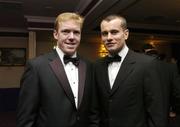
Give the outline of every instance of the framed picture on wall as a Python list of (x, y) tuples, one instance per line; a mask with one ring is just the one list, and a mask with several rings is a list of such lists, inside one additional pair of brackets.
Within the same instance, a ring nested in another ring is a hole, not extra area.
[(21, 66), (25, 65), (26, 59), (26, 49), (24, 48), (0, 48), (0, 66)]

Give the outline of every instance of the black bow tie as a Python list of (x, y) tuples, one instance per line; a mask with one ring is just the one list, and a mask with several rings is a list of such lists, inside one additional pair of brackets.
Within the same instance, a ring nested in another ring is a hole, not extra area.
[(121, 57), (119, 55), (115, 55), (111, 57), (107, 56), (106, 56), (105, 60), (106, 58), (106, 63), (108, 64), (114, 62), (120, 62), (121, 61)]
[(64, 60), (64, 64), (68, 64), (66, 63), (71, 62), (76, 66), (80, 65), (79, 64), (79, 58), (77, 57), (73, 58), (68, 55), (64, 55), (63, 60)]

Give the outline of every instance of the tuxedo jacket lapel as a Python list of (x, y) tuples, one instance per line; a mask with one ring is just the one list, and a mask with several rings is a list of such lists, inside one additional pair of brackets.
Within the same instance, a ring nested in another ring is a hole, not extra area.
[(52, 61), (51, 60), (50, 65), (52, 69), (59, 81), (67, 96), (75, 107), (74, 95), (73, 94), (68, 80), (63, 66), (59, 57), (57, 57)]
[(97, 76), (101, 76), (99, 77), (103, 78), (102, 81), (103, 83), (101, 84), (105, 84), (105, 89), (107, 90), (108, 94), (111, 92), (110, 81), (109, 83), (108, 69), (108, 64), (106, 62), (105, 58), (103, 58), (102, 63), (99, 67), (98, 69), (102, 72), (99, 73), (101, 74)]
[(130, 74), (133, 70), (134, 66), (133, 66), (135, 62), (134, 57), (133, 59), (133, 54), (131, 50), (130, 49), (127, 55), (122, 63), (122, 64), (116, 78), (111, 91), (111, 96), (121, 85), (122, 87), (123, 82), (127, 79), (125, 78), (128, 78), (128, 74), (129, 76)]
[(84, 92), (85, 83), (86, 75), (86, 66), (85, 62), (83, 62), (80, 58), (80, 62), (78, 67), (79, 79), (78, 95), (78, 106), (79, 108), (82, 101)]

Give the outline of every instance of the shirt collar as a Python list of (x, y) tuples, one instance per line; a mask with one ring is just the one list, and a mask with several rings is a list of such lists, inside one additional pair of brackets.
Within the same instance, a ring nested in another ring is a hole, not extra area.
[(127, 54), (129, 49), (125, 43), (123, 47), (121, 50), (118, 54), (120, 57), (121, 55), (121, 61), (123, 61)]
[[(118, 53), (119, 56), (121, 56), (121, 61), (123, 61), (127, 54), (129, 49), (125, 43), (124, 45), (120, 51)], [(111, 56), (110, 53), (109, 56)]]
[[(63, 58), (65, 54), (57, 45), (56, 48), (55, 48), (59, 57), (60, 57), (61, 61), (63, 61)], [(72, 56), (72, 58), (76, 57), (77, 55), (76, 51)], [(63, 64), (65, 63), (63, 62), (62, 62)]]

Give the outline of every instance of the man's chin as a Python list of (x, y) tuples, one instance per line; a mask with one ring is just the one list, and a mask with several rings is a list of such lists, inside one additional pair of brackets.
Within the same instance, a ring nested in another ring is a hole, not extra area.
[(65, 52), (67, 53), (65, 54), (69, 55), (73, 55), (76, 51), (74, 50), (69, 50)]
[(107, 50), (111, 53), (114, 53), (116, 50), (112, 48), (110, 48)]

